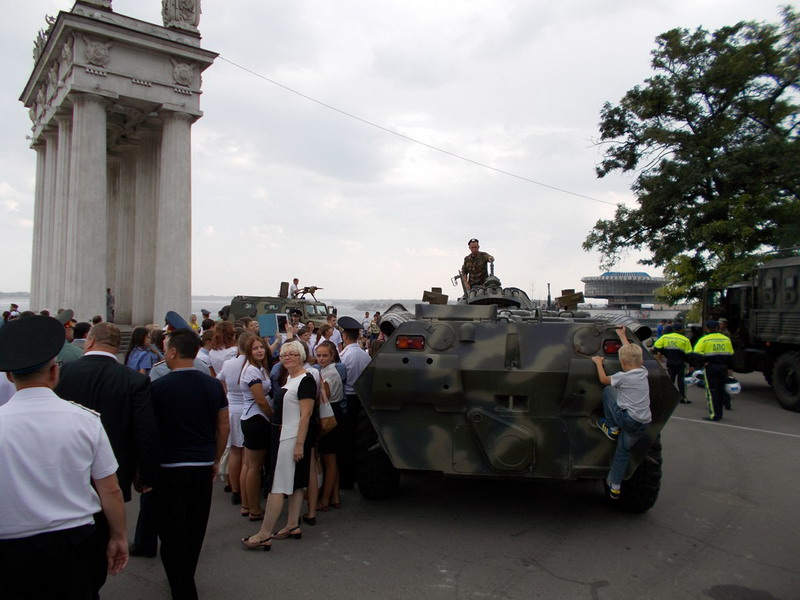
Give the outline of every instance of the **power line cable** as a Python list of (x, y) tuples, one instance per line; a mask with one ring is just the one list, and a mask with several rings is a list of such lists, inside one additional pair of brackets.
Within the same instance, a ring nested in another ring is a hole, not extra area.
[(234, 62), (220, 55), (218, 58), (246, 72), (287, 91), (335, 112), (408, 141), (425, 147), (460, 160), (501, 174), (556, 191), (570, 195), (613, 206), (618, 206), (613, 202), (607, 201), (582, 194), (554, 186), (502, 169), (495, 167), (436, 146), (396, 131), (336, 107), (287, 86), (250, 69)]

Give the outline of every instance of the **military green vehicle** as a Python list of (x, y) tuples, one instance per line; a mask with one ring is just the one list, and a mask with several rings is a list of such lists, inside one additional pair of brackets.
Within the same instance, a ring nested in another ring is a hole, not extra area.
[[(288, 314), (295, 310), (300, 311), (302, 324), (312, 320), (316, 327), (325, 324), (328, 314), (336, 314), (336, 307), (317, 301), (313, 294), (321, 288), (314, 286), (303, 288), (295, 299), (289, 297), (289, 282), (282, 282), (279, 295), (275, 297), (253, 296), (235, 296), (223, 310), (232, 322), (246, 316), (254, 319), (263, 314)], [(311, 295), (310, 299), (305, 295)]]
[[(384, 313), (381, 326), (388, 339), (354, 385), (364, 409), (359, 418), (357, 441), (357, 479), (361, 493), (371, 499), (390, 497), (398, 488), (401, 470), (433, 471), (449, 476), (505, 479), (606, 480), (616, 446), (593, 423), (602, 413), (601, 388), (591, 356), (604, 356), (607, 374), (619, 371), (618, 350), (621, 346), (613, 323), (574, 316), (548, 316), (534, 307), (524, 290), (503, 287), (492, 275), (484, 286), (473, 287), (455, 304), (417, 304), (413, 315), (397, 304)], [(645, 366), (648, 370), (653, 421), (645, 436), (634, 446), (618, 506), (628, 511), (643, 512), (654, 506), (660, 487), (662, 458), (659, 434), (681, 398), (664, 370), (645, 349)], [(636, 344), (650, 336), (650, 330), (630, 323), (629, 339)]]
[(751, 280), (730, 286), (726, 289), (709, 289), (705, 291), (703, 302), (703, 320), (727, 318), (728, 332), (734, 347), (734, 371), (742, 373), (761, 371), (772, 387), (778, 402), (787, 410), (800, 411), (800, 299), (800, 256), (790, 256), (771, 260), (755, 269)]

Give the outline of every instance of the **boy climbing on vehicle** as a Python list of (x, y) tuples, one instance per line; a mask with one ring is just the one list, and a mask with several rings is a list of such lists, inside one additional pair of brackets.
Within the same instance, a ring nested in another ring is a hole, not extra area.
[(593, 356), (592, 360), (596, 366), (599, 379), (604, 386), (602, 398), (605, 417), (596, 421), (595, 425), (610, 439), (618, 443), (607, 480), (611, 499), (619, 499), (621, 483), (626, 471), (631, 449), (646, 431), (651, 419), (648, 373), (643, 366), (643, 356), (641, 347), (630, 343), (627, 338), (625, 326), (620, 326), (616, 331), (623, 345), (619, 351), (619, 358), (622, 370), (609, 376), (605, 373), (602, 356)]

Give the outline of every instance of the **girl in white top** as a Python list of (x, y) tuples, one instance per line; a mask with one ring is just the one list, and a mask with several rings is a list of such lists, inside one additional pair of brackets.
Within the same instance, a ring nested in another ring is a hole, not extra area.
[(243, 408), (241, 418), (241, 425), (244, 436), (243, 496), (241, 512), (243, 516), (249, 516), (250, 520), (261, 520), (263, 516), (260, 503), (261, 473), (270, 445), (270, 420), (273, 415), (273, 410), (267, 398), (271, 385), (267, 370), (266, 349), (262, 339), (256, 335), (246, 341), (244, 345), (245, 361), (239, 375), (239, 387), (243, 397)]
[(248, 339), (254, 337), (253, 333), (246, 332), (239, 336), (238, 345), (239, 355), (224, 362), (216, 378), (221, 381), (225, 390), (228, 401), (230, 428), (230, 432), (228, 440), (229, 455), (228, 462), (228, 483), (232, 492), (232, 503), (237, 504), (241, 503), (241, 491), (244, 487), (242, 472), (242, 465), (244, 438), (241, 426), (241, 417), (244, 403), (244, 399), (239, 384), (239, 377), (246, 360), (244, 347)]
[(317, 360), (321, 370), (324, 392), (328, 398), (337, 421), (337, 425), (334, 429), (320, 437), (318, 444), (318, 451), (321, 457), (324, 475), (324, 482), (316, 510), (327, 511), (329, 504), (337, 508), (341, 506), (339, 488), (339, 473), (337, 465), (337, 455), (342, 443), (344, 417), (340, 402), (343, 397), (343, 383), (335, 363), (340, 362), (339, 354), (333, 341), (323, 341), (317, 347)]
[(235, 330), (233, 324), (227, 321), (222, 321), (215, 326), (209, 355), (213, 376), (220, 372), (225, 361), (236, 356), (238, 354), (236, 345)]
[(318, 336), (315, 331), (316, 327), (313, 321), (309, 320), (306, 324), (306, 328), (311, 332), (310, 341), (309, 339), (308, 347), (313, 351), (318, 341)]

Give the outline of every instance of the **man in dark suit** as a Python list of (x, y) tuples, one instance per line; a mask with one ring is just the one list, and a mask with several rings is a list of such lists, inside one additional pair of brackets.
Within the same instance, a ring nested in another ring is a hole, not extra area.
[[(116, 357), (120, 349), (121, 337), (119, 329), (111, 323), (102, 322), (92, 327), (87, 337), (84, 356), (78, 360), (64, 365), (55, 392), (60, 397), (98, 411), (119, 465), (117, 475), (125, 502), (131, 500), (131, 486), (135, 479), (138, 490), (148, 493), (155, 484), (158, 471), (160, 439), (151, 399), (149, 377), (120, 364)], [(97, 564), (95, 592), (105, 583), (105, 550), (108, 534), (104, 519), (96, 516), (98, 527), (98, 550), (102, 549), (102, 564)]]

